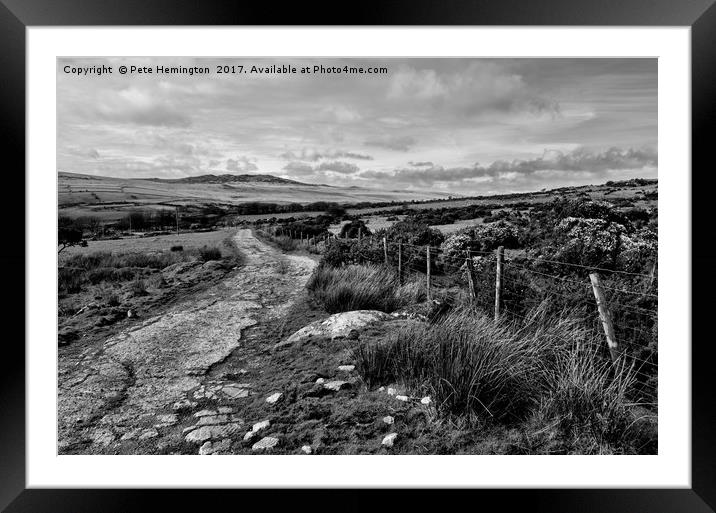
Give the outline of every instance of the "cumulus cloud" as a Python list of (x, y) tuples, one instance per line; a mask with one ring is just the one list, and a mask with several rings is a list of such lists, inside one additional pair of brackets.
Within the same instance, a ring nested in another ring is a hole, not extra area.
[(378, 147), (405, 152), (415, 145), (418, 142), (411, 136), (399, 136), (392, 135), (388, 136), (371, 136), (364, 141), (364, 145)]
[(410, 161), (409, 160), (408, 165), (415, 167), (430, 167), (434, 166), (433, 162), (429, 161), (420, 161), (416, 162)]
[(258, 170), (258, 166), (250, 159), (244, 156), (240, 156), (235, 159), (228, 159), (226, 163), (226, 167), (227, 171), (238, 172), (246, 172)]
[(524, 160), (517, 159), (510, 161), (498, 160), (487, 166), (483, 166), (477, 163), (471, 166), (445, 167), (433, 164), (426, 166), (396, 169), (392, 172), (382, 172), (370, 170), (361, 173), (359, 177), (372, 180), (384, 180), (401, 183), (429, 186), (439, 183), (461, 182), (467, 180), (485, 178), (506, 177), (510, 179), (543, 171), (550, 171), (564, 173), (584, 172), (594, 176), (599, 176), (610, 170), (631, 170), (657, 167), (658, 159), (656, 151), (652, 149), (627, 149), (611, 148), (602, 152), (593, 152), (580, 147), (572, 152), (546, 151), (541, 157)]
[(293, 161), (285, 165), (282, 169), (294, 176), (314, 176), (324, 178), (328, 176), (325, 172), (331, 172), (343, 175), (349, 175), (359, 172), (360, 168), (354, 164), (341, 161), (333, 161), (323, 162), (317, 165), (311, 165), (303, 162)]
[(279, 157), (284, 160), (316, 162), (323, 159), (329, 159), (344, 158), (360, 160), (373, 160), (373, 156), (348, 151), (338, 150), (331, 150), (323, 152), (315, 150), (303, 148), (300, 152), (286, 151), (280, 154)]
[(117, 91), (103, 91), (95, 106), (96, 113), (100, 119), (106, 121), (142, 125), (172, 127), (187, 127), (191, 125), (190, 117), (176, 109), (164, 98), (159, 95), (153, 95), (146, 91), (131, 86)]
[(464, 116), (474, 116), (491, 112), (504, 112), (525, 111), (529, 112), (558, 114), (560, 109), (557, 101), (531, 90), (523, 76), (510, 70), (505, 65), (491, 61), (477, 61), (469, 64), (466, 68), (449, 73), (440, 73), (435, 69), (416, 69), (410, 66), (405, 66), (392, 76), (387, 97), (399, 102), (412, 102), (417, 104), (428, 105)]

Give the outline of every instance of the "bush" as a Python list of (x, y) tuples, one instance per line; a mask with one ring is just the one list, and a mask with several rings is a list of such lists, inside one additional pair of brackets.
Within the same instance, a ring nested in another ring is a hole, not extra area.
[(272, 239), (280, 249), (287, 252), (290, 251), (294, 251), (298, 245), (297, 241), (288, 236), (281, 235)]
[(396, 273), (391, 269), (380, 266), (363, 266), (353, 265), (337, 268), (322, 265), (316, 269), (307, 284), (308, 288), (329, 313), (334, 313), (357, 310), (370, 309), (380, 310), (389, 313), (409, 304), (423, 300), (423, 289), (409, 284), (399, 286)]
[(463, 258), (466, 250), (484, 252), (492, 251), (500, 246), (508, 248), (515, 248), (519, 247), (518, 230), (514, 225), (502, 220), (485, 225), (479, 225), (461, 230), (452, 235), (445, 240), (441, 247), (446, 258)]
[(144, 296), (148, 294), (145, 281), (141, 279), (135, 279), (130, 285), (129, 290), (133, 296)]
[(182, 249), (184, 249), (182, 245), (173, 245), (172, 247), (171, 245), (170, 251), (175, 252), (179, 252), (184, 250)]

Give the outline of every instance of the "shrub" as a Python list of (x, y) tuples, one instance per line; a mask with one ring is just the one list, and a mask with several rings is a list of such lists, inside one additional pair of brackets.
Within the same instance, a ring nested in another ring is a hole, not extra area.
[(518, 231), (515, 226), (503, 220), (485, 225), (479, 225), (461, 230), (457, 232), (445, 240), (441, 247), (446, 258), (464, 257), (465, 250), (486, 252), (491, 251), (501, 246), (508, 248), (515, 248), (519, 246), (518, 237)]
[(172, 247), (171, 245), (170, 251), (175, 252), (179, 252), (184, 250), (182, 249), (184, 249), (182, 245), (173, 245)]
[(84, 281), (82, 269), (71, 267), (58, 267), (58, 288), (60, 292), (69, 293), (76, 293), (80, 291)]
[(278, 236), (272, 239), (280, 249), (284, 251), (294, 251), (298, 245), (297, 241), (288, 236), (282, 236)]

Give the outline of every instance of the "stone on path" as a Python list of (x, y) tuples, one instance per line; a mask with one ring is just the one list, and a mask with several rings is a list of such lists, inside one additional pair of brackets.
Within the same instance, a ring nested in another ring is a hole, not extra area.
[(424, 405), (429, 405), (431, 402), (431, 398), (428, 396), (424, 397), (423, 397), (420, 402)]
[(249, 392), (248, 388), (243, 387), (239, 385), (227, 385), (221, 388), (221, 392), (227, 396), (232, 399), (243, 398), (249, 396)]
[(302, 446), (301, 451), (306, 454), (310, 454), (312, 453), (312, 449), (311, 446), (307, 445), (303, 445), (305, 446)]
[(353, 372), (351, 371), (355, 370), (355, 365), (342, 365), (338, 367), (338, 370), (344, 372)]
[(268, 419), (257, 423), (253, 425), (251, 430), (244, 435), (244, 440), (249, 440), (254, 436), (261, 430), (270, 427), (270, 422)]
[(224, 439), (219, 442), (214, 442), (208, 441), (203, 444), (199, 450), (199, 454), (202, 455), (220, 454), (222, 450), (223, 451), (228, 451), (231, 443), (230, 439)]
[(178, 420), (178, 416), (175, 414), (163, 414), (157, 416), (157, 420), (161, 423), (163, 424), (170, 425), (175, 424)]
[(390, 416), (384, 416), (382, 420), (385, 424), (392, 425), (394, 422), (394, 417)]
[(397, 392), (396, 391), (394, 388), (388, 388), (387, 391), (388, 394), (391, 395), (396, 395)]
[(145, 430), (139, 437), (139, 440), (144, 440), (152, 438), (159, 436), (158, 430), (154, 429), (147, 429), (149, 430)]
[(397, 433), (390, 433), (384, 437), (381, 443), (385, 446), (388, 447), (392, 447), (397, 436)]
[(283, 393), (277, 392), (273, 394), (266, 398), (266, 402), (270, 404), (274, 404), (281, 398), (282, 394)]
[(315, 383), (318, 384), (323, 384), (325, 381), (325, 379), (321, 377), (322, 378), (318, 378)]
[(279, 439), (274, 437), (264, 437), (252, 446), (252, 450), (256, 451), (259, 450), (270, 450), (274, 448), (279, 443)]
[(216, 425), (204, 425), (192, 430), (186, 435), (185, 440), (192, 443), (202, 443), (206, 441), (211, 440), (227, 438), (239, 431), (240, 425), (239, 423), (230, 423), (232, 424)]
[(408, 396), (402, 395), (396, 395), (395, 397), (396, 399), (401, 401), (406, 402), (408, 401)]

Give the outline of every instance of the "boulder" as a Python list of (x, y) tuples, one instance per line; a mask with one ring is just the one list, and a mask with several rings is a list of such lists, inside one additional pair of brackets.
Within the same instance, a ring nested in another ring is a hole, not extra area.
[(348, 338), (355, 332), (362, 329), (371, 324), (377, 322), (391, 319), (391, 315), (375, 310), (356, 310), (358, 311), (344, 312), (335, 314), (323, 320), (314, 322), (302, 328), (283, 341), (277, 344), (274, 348), (279, 348), (285, 346), (294, 344), (310, 338), (316, 338), (320, 337), (333, 339), (340, 338)]

